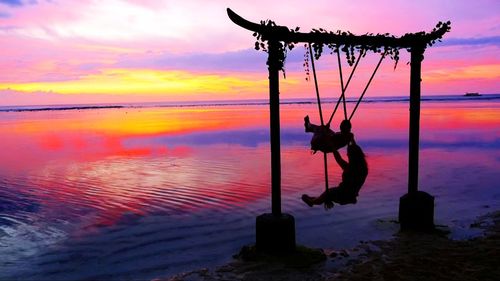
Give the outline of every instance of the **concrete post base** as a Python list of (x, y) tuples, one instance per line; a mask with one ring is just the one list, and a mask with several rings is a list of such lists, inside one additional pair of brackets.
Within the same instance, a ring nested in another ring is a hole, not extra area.
[(295, 237), (295, 224), (294, 217), (288, 214), (274, 215), (270, 213), (266, 213), (258, 216), (256, 219), (256, 249), (259, 251), (278, 254), (283, 253), (289, 253), (295, 251), (296, 244)]
[(418, 191), (413, 193), (408, 193), (400, 198), (399, 215), (399, 220), (401, 228), (401, 231), (413, 230), (418, 231), (430, 231), (434, 229), (434, 197), (427, 193), (422, 191)]

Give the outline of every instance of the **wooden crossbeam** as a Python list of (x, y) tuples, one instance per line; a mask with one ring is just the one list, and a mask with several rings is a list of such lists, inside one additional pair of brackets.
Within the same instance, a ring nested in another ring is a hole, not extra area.
[(227, 13), (229, 17), (233, 22), (241, 27), (254, 32), (260, 33), (264, 40), (273, 40), (287, 42), (292, 42), (296, 43), (301, 42), (329, 44), (331, 43), (340, 45), (355, 46), (359, 45), (377, 47), (387, 47), (410, 48), (414, 46), (425, 46), (432, 41), (442, 37), (448, 31), (448, 27), (444, 26), (436, 30), (429, 33), (425, 32), (409, 33), (400, 37), (381, 35), (365, 35), (343, 34), (316, 32), (303, 33), (301, 32), (292, 32), (288, 27), (279, 25), (273, 26), (259, 24), (246, 20), (227, 7)]

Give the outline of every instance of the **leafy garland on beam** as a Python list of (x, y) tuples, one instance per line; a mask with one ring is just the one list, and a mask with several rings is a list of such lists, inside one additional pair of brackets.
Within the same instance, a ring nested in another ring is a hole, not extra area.
[[(294, 48), (296, 43), (292, 42), (278, 42), (278, 56), (279, 70), (283, 71), (284, 78), (286, 78), (285, 63), (288, 52)], [(269, 54), (269, 51), (265, 42), (264, 35), (255, 31), (252, 36), (256, 37), (256, 41), (254, 47), (255, 50), (261, 50)], [(274, 21), (270, 20), (263, 20), (259, 22), (263, 27), (268, 27), (274, 28), (278, 27)], [(291, 33), (295, 33), (299, 31), (300, 27), (297, 27), (293, 29), (287, 29)], [(269, 61), (267, 63), (269, 66)]]
[[(351, 67), (355, 62), (358, 54), (363, 57), (366, 55), (367, 51), (371, 51), (375, 53), (380, 53), (391, 58), (395, 63), (394, 68), (396, 68), (399, 61), (399, 50), (406, 47), (392, 46), (386, 46), (382, 47), (368, 44), (364, 45), (347, 44), (321, 43), (314, 42), (311, 44), (314, 57), (317, 61), (321, 56), (325, 46), (329, 48), (331, 54), (341, 51), (345, 54), (348, 63)], [(439, 22), (430, 33), (425, 32), (407, 33), (398, 39), (417, 42), (423, 39), (428, 43), (423, 47), (431, 46), (437, 42), (441, 42), (442, 36), (451, 29), (451, 21)], [(286, 79), (284, 65), (288, 52), (294, 48), (297, 42), (279, 42), (278, 46), (279, 56), (279, 69), (283, 72)], [(352, 38), (357, 36), (349, 31), (336, 30), (336, 32), (328, 31), (322, 28), (317, 29), (312, 29), (311, 33), (320, 34), (329, 34), (343, 36), (347, 38)], [(268, 51), (264, 34), (256, 32), (252, 35), (256, 37), (255, 48), (257, 50)], [(305, 45), (306, 51), (303, 64), (307, 76), (305, 80), (309, 80), (309, 50), (307, 42)], [(270, 28), (285, 28), (276, 24), (273, 20), (269, 20), (259, 22), (263, 27)], [(367, 33), (363, 35), (382, 39), (387, 37), (396, 39), (396, 37), (387, 33), (379, 34)], [(293, 29), (286, 28), (290, 33), (296, 33), (301, 28), (297, 27)], [(441, 29), (442, 33), (438, 33)], [(411, 49), (405, 48), (409, 51)]]

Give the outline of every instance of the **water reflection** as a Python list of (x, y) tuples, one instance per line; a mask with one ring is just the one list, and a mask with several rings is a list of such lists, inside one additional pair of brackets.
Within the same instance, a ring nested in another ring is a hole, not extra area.
[[(109, 267), (113, 276), (136, 276), (157, 262), (157, 250), (166, 257), (157, 271), (169, 272), (177, 258), (171, 253), (181, 249), (186, 252), (198, 250), (194, 246), (197, 242), (209, 245), (203, 262), (229, 256), (234, 250), (253, 239), (253, 221), (256, 214), (269, 211), (270, 176), (268, 107), (256, 105), (183, 108), (138, 108), (29, 112), (0, 112), (0, 129), (3, 133), (0, 168), (0, 238), (3, 248), (1, 263), (17, 265), (8, 267), (14, 272), (22, 263), (19, 253), (28, 256), (45, 249), (35, 244), (45, 240), (43, 245), (69, 243), (68, 250), (50, 252), (40, 258), (38, 269), (42, 273), (64, 261), (69, 271), (73, 263), (83, 263), (81, 276), (92, 277), (92, 256)], [(283, 209), (296, 214), (298, 242), (314, 246), (349, 245), (369, 234), (387, 233), (387, 225), (373, 232), (373, 221), (382, 218), (393, 219), (399, 197), (406, 192), (408, 131), (408, 109), (406, 103), (363, 104), (353, 120), (353, 131), (359, 144), (366, 150), (370, 167), (370, 173), (357, 205), (350, 208), (338, 208), (329, 213), (305, 207), (298, 199), (302, 193), (319, 193), (324, 187), (322, 154), (311, 155), (308, 148), (310, 135), (303, 132), (303, 117), (308, 114), (313, 122), (318, 122), (316, 105), (287, 105), (281, 107), (282, 178)], [(500, 160), (500, 112), (497, 102), (460, 104), (452, 103), (429, 104), (422, 107), (421, 132), (421, 184), (437, 197), (437, 219), (448, 220), (452, 216), (439, 208), (454, 210), (471, 208), (490, 203), (496, 196), (493, 179)], [(334, 164), (329, 169), (330, 185), (340, 182), (340, 172)], [(466, 191), (481, 182), (480, 193), (490, 198), (471, 198)], [(184, 263), (176, 264), (180, 269), (195, 265), (197, 257), (186, 256)], [(84, 256), (80, 260), (71, 258), (69, 253), (75, 251)], [(134, 259), (145, 255), (143, 264), (134, 264)], [(465, 196), (470, 201), (466, 207), (459, 205)], [(334, 129), (340, 122), (340, 115), (334, 119)], [(125, 275), (129, 266), (136, 273)], [(335, 233), (327, 237), (321, 233)]]
[[(2, 142), (0, 173), (4, 175), (5, 185), (13, 183), (34, 187), (28, 193), (38, 199), (45, 198), (44, 205), (56, 203), (74, 205), (82, 204), (103, 213), (98, 217), (116, 219), (124, 210), (142, 214), (148, 209), (190, 211), (199, 207), (229, 208), (233, 205), (239, 206), (267, 195), (269, 180), (269, 141), (267, 108), (263, 106), (226, 106), (199, 108), (135, 108), (88, 110), (84, 111), (4, 112), (10, 118), (2, 118), (1, 129), (4, 134)], [(448, 108), (441, 106), (429, 106), (422, 111), (422, 148), (484, 147), (499, 148), (498, 122), (500, 114), (496, 108), (482, 108), (480, 113), (469, 108)], [(379, 105), (368, 104), (355, 116), (353, 129), (359, 143), (375, 155), (369, 161), (373, 167), (386, 167), (387, 158), (378, 153), (381, 149), (406, 149), (408, 116), (403, 104), (385, 104), (382, 110)], [(282, 172), (289, 176), (298, 175), (293, 182), (298, 186), (311, 186), (310, 179), (320, 175), (316, 157), (309, 155), (308, 146), (309, 136), (303, 133), (302, 119), (308, 113), (314, 121), (315, 105), (286, 105), (281, 112), (284, 167)], [(334, 125), (341, 120), (334, 119)], [(284, 187), (288, 183), (284, 177)]]

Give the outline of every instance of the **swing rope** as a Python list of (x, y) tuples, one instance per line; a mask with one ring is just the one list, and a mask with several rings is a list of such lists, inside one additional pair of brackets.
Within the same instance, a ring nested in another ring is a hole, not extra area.
[[(309, 41), (309, 50), (313, 72), (313, 74), (315, 85), (317, 99), (321, 124), (323, 126), (324, 126), (324, 122), (322, 113), (321, 102), (317, 80), (316, 72), (315, 70), (314, 57), (312, 51), (311, 43)], [(324, 165), (325, 185), (325, 191), (328, 191), (328, 181), (329, 183), (328, 176), (328, 170), (327, 153), (323, 151), (324, 159)]]
[[(344, 115), (344, 119), (350, 121), (358, 107), (381, 64), (386, 55), (387, 51), (384, 52), (379, 61), (369, 80), (355, 106), (349, 118), (347, 118), (347, 110), (346, 105), (345, 92), (350, 82), (357, 67), (361, 57), (365, 54), (361, 51), (351, 72), (344, 88), (342, 69), (340, 57), (340, 53), (341, 52), (337, 51), (337, 58), (339, 67), (339, 71), (341, 86), (342, 93), (337, 102), (334, 110), (330, 117), (328, 122), (326, 126), (329, 127), (332, 120), (338, 108), (339, 104), (341, 100), (343, 101)], [(309, 42), (308, 44), (315, 85), (316, 94), (321, 124), (323, 126), (325, 126), (324, 123), (321, 104), (321, 100), (320, 96), (314, 60), (311, 43)], [(324, 159), (325, 190), (328, 191), (328, 168), (327, 153), (323, 151)]]
[(336, 105), (331, 115), (330, 116), (328, 123), (327, 121), (327, 126), (330, 126), (332, 120), (338, 108), (340, 102), (345, 96), (345, 92), (350, 83), (350, 82), (357, 67), (362, 56), (364, 56), (365, 51), (363, 50), (362, 50), (359, 55), (353, 68), (350, 74), (346, 84), (344, 88), (343, 89), (342, 94), (337, 101)]
[(339, 72), (341, 87), (341, 96), (343, 103), (344, 115), (344, 119), (347, 119), (347, 113), (345, 95), (345, 90), (343, 81), (342, 66), (340, 58), (340, 52), (341, 51), (337, 50), (337, 58), (338, 62)]
[(309, 51), (311, 59), (312, 68), (313, 70), (313, 74), (315, 85), (316, 94), (317, 98), (318, 105), (320, 118), (321, 122), (321, 125), (324, 125), (323, 117), (322, 112), (321, 103), (318, 85), (316, 73), (315, 68), (314, 59), (312, 51), (311, 43), (309, 41)]
[(351, 120), (359, 105), (366, 92), (374, 77), (378, 70), (378, 69), (386, 55), (387, 51), (385, 51), (381, 57), (377, 65), (370, 78), (361, 95), (356, 104), (356, 105), (352, 111), (350, 116), (348, 120), (350, 121)]
[(344, 76), (342, 73), (342, 64), (340, 61), (340, 51), (337, 50), (337, 60), (339, 67), (340, 85), (340, 89), (342, 92), (342, 94), (340, 95), (342, 98), (342, 103), (344, 106), (344, 119), (347, 119), (347, 108), (345, 104), (345, 95), (344, 80)]

